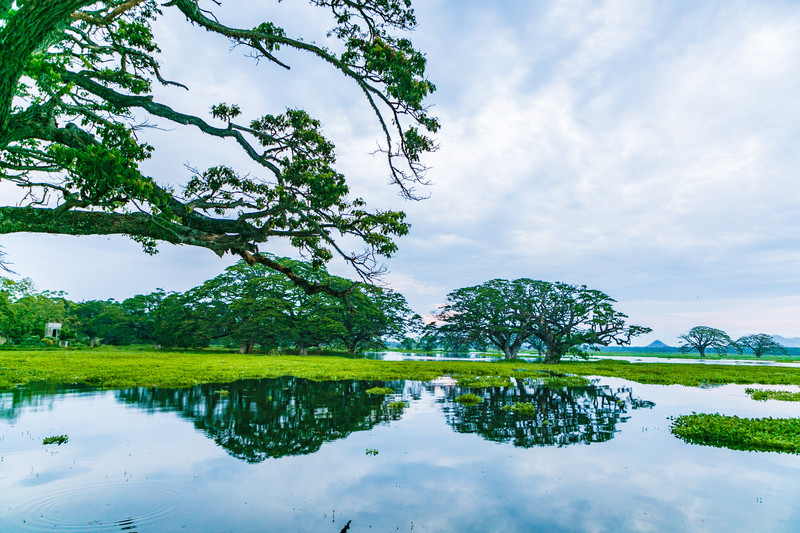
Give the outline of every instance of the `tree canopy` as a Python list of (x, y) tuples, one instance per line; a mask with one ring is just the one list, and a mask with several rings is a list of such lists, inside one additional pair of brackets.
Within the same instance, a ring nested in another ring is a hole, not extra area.
[(687, 353), (693, 350), (697, 350), (701, 357), (705, 357), (707, 349), (711, 349), (718, 353), (726, 353), (728, 349), (734, 347), (733, 342), (726, 332), (719, 329), (713, 328), (706, 326), (697, 326), (692, 328), (689, 332), (678, 337), (684, 344), (680, 346), (681, 353)]
[(632, 337), (651, 332), (650, 328), (625, 324), (627, 316), (613, 309), (614, 300), (603, 292), (576, 285), (523, 278), (511, 281), (500, 279), (491, 280), (481, 285), (459, 289), (448, 294), (446, 305), (441, 308), (437, 318), (444, 323), (439, 328), (452, 335), (459, 333), (472, 341), (487, 341), (503, 351), (506, 358), (516, 358), (521, 346), (536, 337), (545, 345), (545, 362), (557, 362), (567, 353), (585, 345), (629, 344)]
[[(428, 135), (438, 130), (438, 121), (427, 113), (424, 100), (435, 87), (425, 78), (425, 58), (402, 33), (417, 23), (409, 0), (309, 0), (312, 7), (329, 10), (333, 25), (326, 38), (336, 44), (329, 47), (292, 35), (271, 21), (254, 21), (250, 27), (235, 27), (217, 19), (218, 1), (200, 5), (200, 0), (173, 0), (160, 4), (153, 0), (0, 0), (0, 181), (13, 183), (25, 191), (24, 206), (0, 206), (0, 234), (27, 232), (82, 235), (95, 234), (124, 234), (141, 243), (151, 253), (159, 241), (207, 248), (220, 255), (231, 253), (278, 270), (308, 291), (338, 294), (342, 291), (305, 279), (258, 250), (269, 240), (286, 239), (318, 267), (337, 255), (352, 265), (363, 280), (380, 272), (379, 256), (389, 257), (396, 249), (395, 238), (409, 231), (401, 211), (369, 210), (362, 199), (352, 196), (344, 176), (335, 169), (334, 144), (322, 135), (322, 124), (302, 109), (289, 109), (244, 119), (244, 112), (237, 103), (209, 102), (210, 117), (196, 116), (158, 100), (153, 89), (156, 84), (177, 92), (190, 89), (178, 81), (168, 80), (169, 64), (162, 65), (151, 25), (168, 10), (178, 10), (194, 30), (221, 35), (260, 61), (278, 68), (290, 68), (280, 51), (285, 48), (317, 58), (321, 68), (333, 68), (359, 87), (381, 130), (380, 150), (386, 157), (388, 174), (404, 196), (415, 198), (415, 185), (425, 182), (422, 156), (436, 147)], [(238, 144), (244, 155), (261, 169), (260, 174), (244, 173), (225, 161), (206, 169), (190, 169), (185, 176), (147, 176), (139, 167), (157, 148), (140, 140), (140, 128), (152, 123), (173, 128), (179, 136), (183, 127), (196, 128), (211, 139)], [(343, 241), (358, 243), (356, 252), (344, 248)]]
[(788, 353), (785, 347), (776, 341), (769, 335), (764, 333), (742, 336), (734, 344), (741, 353), (745, 349), (750, 349), (757, 358), (770, 353), (786, 355)]

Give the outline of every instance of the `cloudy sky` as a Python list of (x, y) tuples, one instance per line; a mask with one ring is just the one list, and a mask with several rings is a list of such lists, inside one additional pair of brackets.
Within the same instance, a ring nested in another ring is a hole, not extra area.
[[(238, 103), (249, 117), (301, 106), (323, 121), (326, 135), (336, 143), (340, 169), (348, 175), (353, 191), (374, 206), (406, 210), (412, 233), (399, 241), (400, 252), (388, 262), (387, 284), (404, 294), (421, 315), (434, 310), (451, 290), (497, 278), (525, 277), (587, 285), (610, 294), (634, 323), (654, 328), (638, 345), (659, 339), (670, 344), (695, 324), (719, 327), (735, 337), (758, 332), (800, 337), (800, 42), (800, 2), (771, 0), (646, 1), (642, 0), (540, 1), (416, 0), (418, 27), (410, 38), (428, 57), (429, 77), (438, 87), (430, 101), (442, 124), (438, 151), (429, 158), (430, 198), (420, 202), (403, 201), (390, 186), (382, 158), (371, 156), (380, 132), (358, 90), (334, 71), (292, 53), (280, 56), (293, 66), (289, 72), (242, 56), (243, 52), (169, 14), (157, 25), (163, 74), (191, 87), (159, 91), (159, 97), (182, 110), (206, 116), (212, 103)], [(221, 272), (232, 260), (201, 250), (164, 245), (154, 258), (143, 254), (139, 245), (121, 237), (80, 237), (13, 235), (0, 238), (15, 271), (34, 280), (41, 289), (64, 289), (72, 299), (124, 298), (156, 288), (183, 291)], [(195, 131), (160, 124), (164, 129), (146, 133), (158, 151), (145, 170), (162, 183), (178, 183), (187, 179), (186, 162), (197, 167), (244, 162), (233, 143), (206, 139)], [(294, 0), (279, 4), (225, 0), (220, 22), (248, 27), (273, 19), (293, 35), (320, 41), (330, 23), (325, 13)], [(291, 250), (278, 242), (270, 251), (286, 256)], [(332, 265), (332, 272), (349, 275), (343, 265)]]

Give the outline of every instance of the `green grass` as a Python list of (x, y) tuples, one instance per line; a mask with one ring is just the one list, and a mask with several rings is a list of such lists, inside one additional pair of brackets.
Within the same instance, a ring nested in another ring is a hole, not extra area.
[(754, 400), (761, 401), (765, 401), (769, 399), (772, 399), (784, 401), (800, 401), (800, 392), (781, 391), (746, 388), (745, 391)]
[(10, 350), (0, 352), (0, 389), (8, 389), (20, 384), (44, 380), (55, 383), (80, 383), (109, 388), (136, 386), (184, 387), (202, 383), (226, 383), (242, 379), (294, 376), (314, 380), (340, 380), (355, 379), (388, 381), (402, 379), (428, 381), (444, 375), (457, 376), (462, 379), (490, 376), (505, 378), (542, 378), (542, 371), (573, 375), (617, 377), (648, 384), (679, 384), (693, 386), (712, 383), (767, 384), (800, 384), (800, 368), (678, 364), (666, 363), (629, 363), (625, 361), (571, 362), (553, 365), (520, 361), (385, 361), (327, 356), (245, 355), (223, 350), (165, 351), (142, 348), (103, 348), (81, 350)]
[(693, 414), (674, 418), (671, 428), (672, 433), (689, 443), (751, 451), (766, 451), (800, 453), (800, 419), (775, 419), (771, 418), (751, 419), (715, 414)]

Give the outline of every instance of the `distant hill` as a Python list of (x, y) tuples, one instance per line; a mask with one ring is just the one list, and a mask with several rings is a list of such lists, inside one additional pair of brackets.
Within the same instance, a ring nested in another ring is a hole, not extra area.
[(773, 335), (772, 337), (774, 341), (786, 347), (800, 347), (800, 337), (785, 338), (779, 335)]
[(656, 340), (644, 347), (649, 348), (669, 348), (670, 346), (666, 344), (659, 340)]

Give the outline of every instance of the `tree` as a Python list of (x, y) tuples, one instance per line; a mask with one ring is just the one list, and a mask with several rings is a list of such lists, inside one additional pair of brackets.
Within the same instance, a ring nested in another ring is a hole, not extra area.
[(203, 306), (184, 294), (172, 293), (163, 298), (154, 313), (154, 335), (156, 344), (166, 347), (193, 348), (200, 348), (208, 346), (216, 329), (205, 310)]
[(688, 333), (677, 337), (685, 343), (678, 348), (683, 353), (687, 353), (693, 350), (697, 350), (701, 357), (705, 357), (706, 352), (709, 348), (720, 354), (725, 353), (732, 345), (732, 339), (723, 331), (718, 329), (705, 326), (695, 326)]
[[(438, 130), (438, 122), (426, 112), (424, 100), (435, 88), (425, 77), (425, 58), (406, 38), (393, 34), (412, 29), (416, 22), (409, 0), (309, 0), (314, 7), (330, 10), (334, 24), (327, 37), (330, 47), (292, 36), (269, 20), (242, 29), (219, 22), (213, 6), (200, 7), (198, 0), (173, 0), (160, 4), (153, 0), (0, 0), (0, 179), (26, 190), (26, 205), (0, 207), (0, 234), (19, 232), (66, 234), (123, 234), (132, 237), (152, 253), (159, 241), (207, 248), (220, 255), (230, 253), (277, 270), (309, 292), (342, 293), (329, 286), (310, 281), (258, 251), (258, 245), (284, 238), (319, 267), (338, 254), (367, 281), (380, 271), (377, 256), (389, 257), (397, 249), (393, 239), (409, 231), (401, 211), (368, 210), (364, 201), (351, 195), (344, 176), (335, 169), (334, 145), (322, 135), (320, 123), (299, 108), (242, 121), (243, 111), (236, 103), (212, 103), (210, 121), (162, 103), (153, 92), (154, 83), (171, 90), (189, 90), (185, 85), (164, 78), (151, 26), (166, 10), (181, 12), (192, 27), (225, 37), (261, 62), (289, 69), (279, 50), (288, 49), (314, 57), (323, 65), (341, 72), (361, 90), (382, 131), (381, 147), (392, 180), (407, 198), (415, 198), (414, 185), (425, 183), (422, 156), (436, 148), (427, 134)], [(222, 162), (205, 170), (192, 170), (190, 177), (145, 176), (139, 167), (156, 149), (140, 140), (141, 128), (151, 120), (181, 133), (182, 126), (196, 128), (210, 138), (236, 143), (264, 175), (238, 170)], [(352, 253), (341, 248), (344, 240), (366, 247), (364, 253)]]
[(155, 320), (154, 316), (157, 308), (166, 295), (165, 291), (159, 288), (147, 295), (136, 295), (123, 301), (122, 306), (128, 317), (130, 327), (137, 340), (141, 342), (155, 342)]
[(770, 353), (786, 355), (788, 353), (785, 347), (778, 343), (768, 334), (761, 333), (759, 334), (749, 335), (741, 337), (734, 343), (740, 353), (746, 348), (750, 349), (757, 358)]
[(335, 303), (337, 320), (341, 326), (333, 337), (351, 353), (367, 350), (386, 348), (382, 338), (386, 336), (401, 338), (417, 328), (422, 318), (413, 314), (403, 296), (397, 292), (372, 286), (360, 285), (348, 296), (348, 300)]
[(37, 341), (43, 337), (46, 322), (62, 322), (65, 318), (65, 306), (64, 293), (59, 291), (37, 291), (32, 281), (28, 278), (18, 281), (7, 278), (0, 278), (0, 334), (14, 342), (19, 343), (35, 337)]
[(437, 318), (447, 323), (441, 327), (466, 332), (476, 341), (488, 341), (504, 352), (505, 359), (515, 359), (522, 345), (533, 337), (540, 339), (546, 347), (545, 363), (557, 363), (567, 353), (583, 345), (607, 345), (613, 342), (619, 345), (629, 344), (632, 337), (650, 332), (650, 328), (625, 324), (627, 316), (613, 309), (614, 300), (604, 293), (581, 286), (522, 278), (512, 281), (495, 279), (478, 286), (459, 289), (447, 295), (447, 304), (441, 308)]

